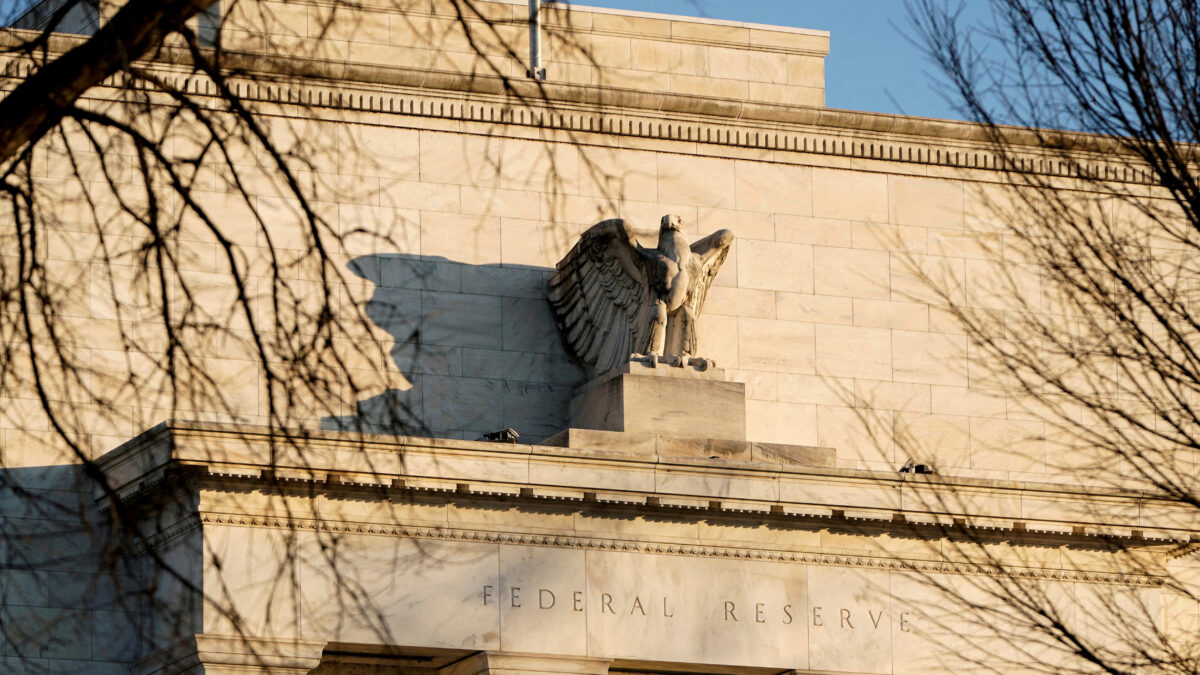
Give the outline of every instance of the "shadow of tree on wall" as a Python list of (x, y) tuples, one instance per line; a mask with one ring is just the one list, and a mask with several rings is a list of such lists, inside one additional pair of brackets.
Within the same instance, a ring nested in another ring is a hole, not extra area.
[(358, 401), (354, 415), (324, 417), (321, 428), (372, 433), (404, 433), (473, 440), (486, 433), (510, 427), (520, 432), (523, 442), (538, 442), (566, 428), (566, 412), (574, 389), (583, 381), (583, 372), (566, 353), (544, 292), (552, 269), (537, 267), (465, 264), (440, 257), (399, 254), (375, 254), (357, 257), (348, 264), (351, 271), (376, 285), (366, 308), (367, 315), (395, 339), (390, 355), (412, 386), (406, 390), (394, 388)]
[[(10, 466), (0, 470), (0, 569), (6, 582), (0, 585), (0, 673), (68, 672), (53, 669), (51, 660), (68, 659), (79, 668), (70, 672), (118, 672), (101, 662), (134, 662), (142, 635), (136, 610), (142, 601), (141, 589), (132, 581), (136, 563), (121, 556), (126, 549), (110, 539), (112, 523), (97, 508), (93, 483), (79, 464)], [(98, 561), (103, 572), (96, 572)]]

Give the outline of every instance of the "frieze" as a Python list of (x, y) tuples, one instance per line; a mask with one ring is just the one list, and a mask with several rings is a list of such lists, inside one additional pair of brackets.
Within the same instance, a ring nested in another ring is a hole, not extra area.
[(1113, 574), (1096, 572), (1026, 568), (1018, 569), (963, 563), (918, 561), (866, 556), (771, 550), (748, 547), (713, 546), (620, 540), (589, 537), (500, 532), (459, 528), (427, 527), (310, 519), (205, 513), (200, 515), (200, 521), (206, 524), (317, 531), (345, 534), (379, 535), (421, 539), (450, 540), (567, 548), (709, 558), (741, 559), (816, 565), (945, 574), (977, 575), (1152, 587), (1162, 586), (1164, 579), (1158, 576), (1138, 574)]

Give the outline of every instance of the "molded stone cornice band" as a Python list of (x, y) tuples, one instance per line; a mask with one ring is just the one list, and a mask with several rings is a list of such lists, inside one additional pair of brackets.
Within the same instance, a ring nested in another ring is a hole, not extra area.
[(621, 507), (649, 515), (792, 521), (796, 527), (853, 527), (902, 532), (925, 537), (956, 531), (1037, 544), (1053, 541), (1100, 548), (1115, 542), (1124, 547), (1182, 547), (1193, 541), (1190, 509), (1136, 492), (1019, 482), (905, 475), (884, 472), (680, 457), (647, 456), (572, 448), (322, 432), (300, 435), (273, 434), (260, 426), (164, 422), (105, 455), (99, 462), (114, 490), (132, 502), (169, 487), (174, 476), (185, 475), (205, 489), (270, 492), (292, 484), (303, 494), (340, 495), (355, 499), (452, 498), (458, 500), (529, 500), (591, 508)]
[[(1030, 156), (1009, 159), (1017, 165), (1006, 168), (1054, 176), (1099, 178), (1119, 182), (1146, 182), (1144, 171), (1104, 158), (1127, 153), (1121, 142), (1108, 136), (1015, 127), (988, 127), (977, 123), (806, 106), (775, 104), (673, 93), (653, 92), (599, 85), (568, 84), (446, 71), (228, 51), (221, 54), (222, 64), (232, 77), (253, 76), (254, 83), (269, 77), (276, 88), (247, 86), (243, 95), (251, 99), (408, 114), (413, 110), (386, 104), (378, 88), (368, 91), (380, 100), (379, 106), (365, 104), (368, 90), (352, 91), (346, 85), (397, 87), (459, 97), (468, 93), (480, 108), (490, 96), (501, 98), (493, 103), (550, 108), (549, 114), (528, 116), (530, 124), (588, 131), (586, 127), (555, 123), (555, 114), (565, 119), (569, 111), (555, 111), (554, 105), (577, 105), (619, 111), (695, 116), (717, 123), (768, 124), (807, 127), (848, 135), (840, 142), (803, 144), (771, 141), (772, 127), (758, 138), (705, 133), (685, 136), (681, 124), (678, 135), (644, 132), (612, 126), (590, 130), (684, 140), (986, 170), (1006, 169), (991, 150), (997, 135), (1007, 145), (1026, 149)], [(147, 66), (191, 66), (191, 56), (185, 49), (165, 46)], [(82, 37), (55, 34), (47, 40), (48, 53), (54, 55), (81, 43)], [(0, 49), (12, 48), (37, 34), (8, 28), (0, 33)], [(326, 101), (298, 92), (312, 88), (314, 78), (342, 92)], [(26, 77), (32, 66), (11, 56), (3, 68), (4, 78)], [(1064, 162), (1059, 154), (1047, 154), (1047, 148), (1078, 154), (1078, 161)], [(874, 143), (851, 140), (851, 136), (862, 133), (893, 138), (873, 138)], [(461, 104), (460, 113), (443, 116), (467, 119), (489, 119), (486, 115), (476, 118), (466, 114), (467, 105)], [(493, 122), (525, 123), (523, 118), (491, 116)], [(929, 145), (931, 149), (895, 146), (905, 142)], [(191, 92), (203, 95), (207, 89), (199, 86)], [(1140, 164), (1131, 154), (1127, 160)]]

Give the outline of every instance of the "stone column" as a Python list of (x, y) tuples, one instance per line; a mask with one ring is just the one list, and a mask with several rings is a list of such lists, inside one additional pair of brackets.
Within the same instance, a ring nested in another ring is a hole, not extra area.
[(308, 673), (320, 664), (325, 643), (294, 640), (263, 639), (232, 636), (198, 634), (153, 654), (137, 663), (130, 671), (135, 675), (252, 675), (256, 673), (276, 675), (302, 675)]
[(584, 675), (607, 675), (611, 659), (533, 654), (519, 654), (496, 652), (481, 652), (438, 670), (440, 675), (514, 675), (537, 674)]

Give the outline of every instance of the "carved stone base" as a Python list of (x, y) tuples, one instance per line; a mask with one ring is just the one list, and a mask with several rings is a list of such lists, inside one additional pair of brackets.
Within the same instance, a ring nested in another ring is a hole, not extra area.
[(746, 436), (745, 384), (727, 381), (723, 370), (715, 369), (699, 370), (693, 367), (673, 367), (662, 364), (652, 367), (640, 362), (631, 362), (621, 369), (607, 372), (580, 387), (570, 405), (570, 426), (574, 428), (624, 432), (647, 432), (682, 438), (699, 438), (744, 441)]

